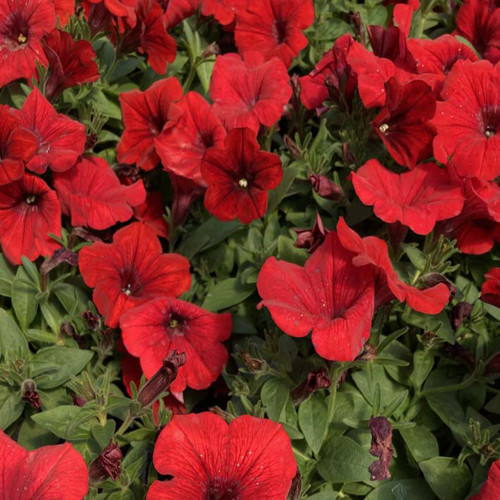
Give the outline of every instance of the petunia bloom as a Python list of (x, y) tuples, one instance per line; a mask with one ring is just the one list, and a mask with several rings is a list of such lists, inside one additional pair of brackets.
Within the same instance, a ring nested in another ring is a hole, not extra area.
[(354, 360), (369, 337), (374, 309), (374, 282), (373, 273), (368, 268), (360, 268), (352, 264), (353, 254), (342, 246), (335, 232), (329, 232), (325, 237), (324, 243), (310, 256), (303, 267), (283, 261), (278, 261), (273, 257), (267, 259), (258, 276), (257, 288), (262, 301), (259, 306), (268, 308), (274, 321), (285, 333), (294, 337), (303, 337), (312, 331), (312, 342), (317, 353), (325, 359), (339, 361), (350, 361)]
[(49, 75), (45, 85), (45, 95), (49, 101), (54, 102), (64, 89), (98, 80), (100, 76), (96, 62), (96, 54), (91, 45), (87, 40), (79, 40), (75, 41), (69, 33), (58, 29), (55, 29), (48, 34), (44, 41), (43, 48), (46, 57), (49, 63)]
[(0, 241), (4, 255), (11, 262), (17, 265), (21, 264), (21, 257), (25, 256), (30, 260), (34, 260), (40, 256), (50, 256), (61, 245), (48, 235), (50, 233), (61, 238), (61, 210), (56, 193), (50, 189), (42, 179), (30, 174), (25, 174), (21, 179), (0, 187), (0, 231), (1, 237)]
[(480, 299), (484, 302), (495, 306), (500, 308), (500, 268), (493, 268), (485, 274), (486, 281), (482, 284)]
[(219, 376), (228, 358), (227, 350), (222, 343), (230, 337), (232, 325), (230, 313), (216, 314), (205, 310), (193, 304), (172, 298), (164, 297), (155, 299), (124, 314), (120, 320), (123, 342), (128, 352), (139, 358), (144, 373), (148, 379), (161, 367), (163, 361), (173, 349), (186, 354), (186, 363), (179, 368), (177, 377), (171, 386), (173, 392), (183, 392), (187, 386), (197, 390), (208, 388)]
[(256, 134), (250, 129), (232, 129), (226, 137), (224, 149), (214, 147), (207, 150), (203, 159), (201, 171), (204, 180), (208, 187), (205, 196), (205, 208), (220, 220), (231, 220), (237, 217), (242, 223), (247, 224), (266, 213), (268, 198), (268, 191), (277, 187), (281, 181), (283, 172), (279, 156), (271, 153), (260, 151), (256, 138)]
[(26, 167), (30, 170), (39, 174), (44, 173), (49, 166), (54, 172), (60, 172), (70, 169), (76, 162), (79, 156), (85, 151), (86, 129), (84, 125), (57, 112), (37, 88), (34, 88), (25, 101), (19, 114), (20, 118), (20, 126), (32, 131), (38, 140), (38, 149), (32, 158), (27, 162)]
[(144, 92), (134, 90), (121, 94), (119, 99), (121, 104), (125, 130), (117, 147), (118, 161), (129, 164), (135, 163), (146, 171), (152, 170), (160, 161), (155, 149), (154, 140), (161, 132), (174, 125), (179, 119), (183, 111), (174, 103), (182, 98), (183, 93), (182, 87), (176, 78), (171, 77), (156, 82)]
[(488, 477), (486, 481), (481, 488), (480, 492), (478, 494), (471, 497), (470, 500), (497, 500), (500, 496), (500, 460), (496, 460), (491, 466), (488, 473)]
[(34, 133), (20, 126), (20, 118), (16, 111), (5, 105), (0, 105), (0, 186), (7, 184), (22, 177), (25, 169), (25, 163), (29, 161), (38, 149), (38, 140)]
[(54, 174), (53, 181), (60, 200), (63, 213), (71, 217), (71, 225), (76, 226), (84, 226), (99, 230), (107, 229), (118, 222), (125, 222), (133, 216), (133, 208), (143, 203), (147, 197), (142, 180), (128, 186), (121, 184), (117, 176), (104, 159), (96, 157), (83, 157), (73, 168), (66, 172)]
[(220, 416), (207, 412), (199, 414), (176, 415), (162, 431), (156, 443), (153, 455), (153, 463), (160, 474), (174, 476), (171, 481), (155, 481), (148, 491), (147, 500), (176, 500), (183, 498), (194, 500), (203, 500), (207, 498), (250, 500), (260, 499), (273, 500), (282, 500), (286, 498), (297, 469), (289, 438), (282, 426), (272, 421), (244, 415), (236, 418), (229, 424)]
[(47, 60), (42, 49), (42, 39), (45, 34), (53, 30), (56, 25), (56, 17), (54, 5), (51, 0), (1, 0), (0, 5), (0, 88), (11, 82), (20, 78), (24, 78), (30, 82), (37, 74), (36, 63), (46, 66)]
[(353, 42), (351, 34), (346, 34), (336, 40), (332, 48), (325, 53), (321, 60), (310, 74), (300, 78), (301, 94), (301, 100), (305, 107), (309, 109), (313, 109), (321, 107), (324, 101), (329, 100), (338, 101), (343, 98), (347, 103), (352, 102), (357, 84), (357, 77), (347, 62), (347, 55)]
[(201, 12), (203, 16), (208, 16), (213, 15), (216, 20), (222, 25), (225, 26), (229, 25), (234, 21), (235, 15), (241, 11), (242, 7), (246, 6), (246, 0), (201, 0)]
[(419, 162), (432, 155), (432, 141), (435, 135), (435, 129), (430, 123), (436, 110), (436, 99), (432, 91), (427, 84), (421, 81), (414, 81), (405, 85), (399, 84), (396, 78), (391, 78), (386, 85), (386, 100), (385, 104), (373, 121), (374, 130), (383, 142), (389, 152), (396, 162), (405, 167), (412, 168)]
[(352, 181), (357, 195), (365, 205), (373, 205), (376, 216), (385, 222), (390, 223), (398, 222), (411, 228), (415, 233), (424, 235), (431, 232), (437, 221), (452, 218), (461, 212), (464, 202), (464, 198), (461, 187), (453, 183), (445, 170), (432, 163), (418, 165), (411, 171), (398, 175), (385, 168), (376, 160), (370, 160), (352, 175)]
[(28, 451), (14, 441), (0, 429), (0, 491), (2, 498), (10, 500), (50, 500), (54, 499), (75, 500), (82, 500), (88, 492), (88, 485), (89, 477), (86, 464), (83, 458), (75, 449), (72, 444), (67, 443), (50, 446), (44, 446), (34, 450)]
[(164, 13), (164, 19), (166, 24), (166, 28), (170, 30), (187, 18), (192, 16), (200, 6), (202, 0), (163, 0), (162, 2)]
[(377, 292), (377, 303), (380, 302), (380, 297), (387, 298), (386, 287), (389, 292), (388, 296), (407, 303), (414, 310), (427, 314), (437, 314), (443, 310), (450, 298), (449, 288), (443, 283), (422, 290), (407, 284), (401, 281), (394, 269), (390, 258), (386, 242), (375, 236), (361, 238), (355, 231), (348, 227), (343, 218), (339, 219), (337, 226), (337, 233), (342, 246), (354, 254), (352, 262), (355, 266), (371, 268), (376, 280)]
[(287, 70), (283, 62), (276, 58), (264, 62), (261, 55), (255, 52), (250, 54), (243, 60), (236, 54), (228, 54), (216, 57), (210, 88), (210, 96), (214, 102), (213, 111), (219, 117), (226, 129), (241, 127), (248, 127), (258, 132), (260, 125), (273, 126), (282, 116), (284, 107), (289, 101), (292, 93)]
[(152, 191), (147, 193), (145, 202), (133, 207), (134, 216), (138, 221), (143, 222), (153, 230), (157, 236), (160, 236), (168, 239), (168, 225), (164, 217), (165, 213), (165, 206), (162, 200), (162, 194), (158, 191)]
[(179, 121), (173, 126), (165, 130), (154, 139), (155, 148), (165, 170), (175, 174), (189, 179), (201, 186), (205, 186), (200, 170), (202, 159), (207, 149), (211, 147), (223, 148), (226, 132), (220, 121), (213, 112), (208, 102), (196, 92), (188, 92), (178, 104), (183, 113)]
[(500, 86), (500, 65), (493, 66), (489, 61), (472, 62), (468, 61), (458, 61), (448, 75), (441, 93), (444, 102), (438, 102), (435, 116), (432, 122), (438, 132), (434, 140), (434, 156), (442, 163), (447, 163), (450, 157), (458, 175), (464, 177), (476, 177), (486, 180), (491, 180), (500, 175), (500, 94), (498, 90)]
[(267, 61), (276, 56), (282, 60), (288, 68), (291, 64), (293, 59), (303, 49), (307, 46), (308, 41), (303, 32), (314, 22), (314, 8), (312, 0), (255, 0), (246, 3), (246, 8), (239, 9), (236, 17), (235, 40), (239, 53), (243, 55), (250, 51), (256, 51), (262, 54)]
[(131, 309), (160, 296), (178, 296), (189, 289), (191, 278), (189, 272), (189, 261), (183, 256), (176, 254), (163, 254), (159, 240), (152, 230), (142, 223), (133, 223), (115, 232), (112, 244), (96, 243), (81, 250), (79, 254), (79, 263), (80, 271), (85, 282), (89, 287), (94, 288), (93, 299), (99, 311), (105, 318), (105, 323), (111, 327), (116, 327), (122, 314)]

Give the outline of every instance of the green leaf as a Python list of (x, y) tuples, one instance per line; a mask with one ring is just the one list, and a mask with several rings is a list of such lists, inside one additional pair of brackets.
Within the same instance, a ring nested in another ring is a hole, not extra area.
[(286, 197), (288, 192), (294, 181), (300, 169), (296, 166), (289, 166), (284, 168), (283, 169), (283, 177), (281, 183), (273, 190), (269, 194), (269, 200), (267, 213), (272, 213), (278, 207), (282, 200)]
[(462, 500), (467, 497), (470, 488), (471, 478), (471, 474), (468, 468), (465, 464), (460, 465), (458, 461), (454, 458), (446, 457), (436, 457), (422, 462), (419, 465), (426, 480), (433, 491), (440, 500)]
[(265, 382), (261, 390), (261, 396), (262, 402), (266, 409), (269, 418), (275, 421), (279, 421), (282, 412), (290, 397), (290, 390), (280, 379), (272, 378)]
[(63, 405), (55, 408), (32, 416), (33, 420), (49, 430), (54, 434), (59, 437), (66, 440), (87, 440), (92, 437), (90, 430), (94, 416), (94, 410), (88, 408), (69, 405)]
[(4, 354), (9, 351), (18, 353), (23, 357), (27, 357), (29, 351), (28, 347), (28, 343), (23, 333), (10, 313), (5, 310), (0, 308), (0, 354)]
[(219, 311), (240, 303), (252, 294), (255, 290), (255, 284), (252, 283), (242, 284), (238, 278), (229, 278), (219, 282), (208, 291), (204, 301), (202, 307), (210, 311)]
[(23, 412), (24, 407), (24, 403), (21, 399), (21, 394), (19, 390), (8, 394), (6, 398), (1, 402), (0, 407), (0, 429), (5, 430), (20, 417)]
[(324, 400), (313, 395), (300, 405), (298, 412), (298, 418), (300, 427), (308, 444), (316, 455), (320, 450), (323, 442), (323, 438), (328, 424), (328, 407)]
[(0, 252), (0, 296), (11, 297), (12, 291), (12, 284), (14, 277), (13, 266), (8, 263), (3, 255)]
[(78, 374), (92, 358), (93, 354), (91, 351), (84, 350), (62, 346), (52, 346), (40, 350), (34, 355), (30, 364), (33, 378), (41, 389), (49, 389), (57, 387), (65, 383), (73, 376)]
[(413, 243), (411, 244), (401, 243), (401, 247), (406, 254), (413, 265), (417, 269), (423, 272), (427, 264), (427, 260), (422, 251), (417, 248), (417, 244)]
[(404, 428), (398, 429), (401, 435), (412, 456), (417, 463), (433, 458), (439, 455), (439, 448), (437, 440), (433, 434), (426, 427), (419, 426), (408, 428)]
[(320, 461), (317, 467), (318, 471), (323, 478), (332, 483), (337, 483), (366, 481), (370, 481), (370, 474), (368, 468), (375, 459), (369, 453), (353, 440), (344, 436), (336, 436), (326, 442), (322, 449), (320, 456)]
[(434, 495), (425, 481), (421, 479), (405, 479), (403, 480), (390, 480), (382, 483), (373, 491), (365, 497), (365, 500), (430, 500), (434, 498)]
[(17, 270), (16, 274), (12, 283), (12, 304), (14, 312), (22, 329), (26, 331), (36, 316), (38, 309), (38, 302), (37, 295), (39, 291), (26, 271), (21, 265)]
[(99, 423), (95, 424), (91, 429), (92, 434), (101, 448), (102, 449), (109, 445), (112, 438), (115, 432), (116, 424), (114, 420), (108, 420), (104, 426)]
[(434, 354), (430, 351), (419, 350), (414, 353), (414, 368), (411, 377), (413, 384), (416, 389), (420, 389), (427, 378), (432, 369), (434, 365)]

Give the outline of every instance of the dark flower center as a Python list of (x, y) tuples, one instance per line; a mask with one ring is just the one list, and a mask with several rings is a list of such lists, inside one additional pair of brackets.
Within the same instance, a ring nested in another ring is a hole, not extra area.
[(272, 32), (273, 36), (277, 41), (280, 45), (286, 41), (287, 29), (287, 24), (285, 20), (277, 18), (275, 21), (272, 28)]
[(482, 110), (481, 118), (482, 120), (482, 130), (485, 136), (488, 138), (495, 136), (500, 129), (500, 107), (492, 106), (493, 107), (488, 107)]
[(27, 43), (27, 37), (22, 33), (20, 33), (17, 38), (19, 44), (23, 44)]
[(139, 296), (142, 290), (142, 286), (136, 272), (132, 269), (123, 269), (120, 274), (121, 282), (121, 286), (122, 292), (128, 296)]
[(32, 194), (27, 194), (25, 198), (25, 202), (29, 205), (33, 205), (36, 203), (37, 199), (36, 195)]
[(186, 325), (186, 319), (178, 315), (174, 314), (170, 314), (166, 321), (166, 327), (170, 334), (175, 335), (180, 335), (178, 336), (184, 335), (184, 328)]
[(231, 480), (224, 480), (216, 478), (211, 480), (208, 486), (206, 495), (204, 500), (240, 500), (240, 495), (238, 491), (238, 482)]
[(22, 48), (27, 45), (29, 37), (29, 25), (27, 19), (24, 18), (22, 14), (18, 12), (14, 12), (8, 17), (0, 30), (0, 35), (3, 35), (4, 42), (10, 50), (16, 50)]
[(464, 55), (460, 53), (459, 53), (454, 57), (444, 62), (443, 63), (442, 70), (445, 75), (447, 75), (451, 70), (457, 61), (466, 59)]

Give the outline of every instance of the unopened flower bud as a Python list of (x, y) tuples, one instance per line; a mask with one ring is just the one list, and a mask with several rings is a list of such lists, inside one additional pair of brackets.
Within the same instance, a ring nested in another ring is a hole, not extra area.
[(392, 443), (392, 425), (386, 417), (372, 417), (369, 422), (369, 426), (371, 430), (372, 436), (371, 449), (370, 447), (369, 453), (374, 456), (379, 457), (379, 460), (374, 462), (368, 467), (371, 474), (371, 481), (389, 479), (391, 476), (389, 470), (393, 454)]
[(87, 402), (88, 401), (84, 398), (79, 396), (74, 393), (71, 395), (73, 403), (75, 406), (84, 407)]
[(32, 379), (28, 379), (22, 382), (21, 390), (22, 400), (28, 403), (36, 410), (40, 410), (41, 406), (41, 401), (38, 393), (36, 390), (36, 384)]
[(95, 330), (98, 328), (100, 321), (99, 322), (99, 317), (91, 311), (87, 310), (82, 313), (81, 316), (86, 322), (87, 323), (87, 327), (91, 330)]
[(472, 304), (465, 302), (460, 302), (453, 307), (451, 315), (451, 320), (454, 330), (458, 330), (458, 329), (464, 321), (470, 317), (473, 308)]
[(311, 174), (308, 178), (312, 185), (315, 192), (320, 196), (326, 199), (334, 201), (338, 201), (343, 200), (345, 196), (342, 187), (338, 185), (326, 177), (322, 175), (316, 174)]
[(306, 399), (311, 394), (321, 389), (325, 389), (331, 387), (331, 380), (326, 369), (324, 368), (318, 368), (310, 371), (302, 384), (301, 384), (291, 392), (291, 395), (294, 405), (298, 405)]
[(318, 213), (317, 212), (314, 226), (310, 229), (305, 229), (295, 228), (294, 230), (298, 235), (297, 239), (293, 245), (297, 248), (303, 248), (307, 249), (309, 253), (313, 253), (323, 242), (325, 238), (327, 231), (324, 229), (322, 221)]
[(287, 135), (285, 135), (283, 139), (286, 146), (289, 150), (294, 158), (298, 159), (302, 157), (302, 153), (300, 149), (296, 143)]
[(261, 369), (263, 365), (263, 361), (252, 357), (249, 353), (245, 352), (242, 356), (243, 357), (243, 361), (245, 365), (248, 369), (249, 371), (254, 372), (261, 370)]
[(343, 144), (342, 142), (342, 147), (344, 163), (347, 165), (352, 165), (355, 163), (355, 159), (350, 149), (349, 143), (345, 142)]
[(163, 361), (162, 367), (147, 381), (138, 394), (137, 399), (143, 407), (149, 406), (151, 404), (163, 393), (167, 390), (176, 378), (179, 367), (185, 364), (186, 360), (186, 356), (185, 353), (178, 353), (177, 350), (173, 350)]
[(357, 360), (370, 362), (370, 361), (374, 360), (377, 356), (377, 352), (375, 346), (367, 343), (364, 345), (364, 349), (361, 355), (358, 356)]
[(114, 481), (121, 475), (121, 467), (122, 453), (118, 445), (118, 444), (111, 442), (101, 453), (95, 461), (91, 463), (89, 474), (92, 481), (99, 482), (109, 477)]
[(214, 55), (219, 55), (220, 53), (220, 49), (216, 42), (211, 42), (205, 49), (202, 53), (201, 56), (202, 59), (206, 59), (209, 58)]

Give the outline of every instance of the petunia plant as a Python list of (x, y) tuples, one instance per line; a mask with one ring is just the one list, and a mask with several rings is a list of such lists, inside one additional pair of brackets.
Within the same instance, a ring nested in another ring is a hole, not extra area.
[(500, 1), (489, 0), (0, 0), (0, 500), (498, 500), (500, 496), (500, 253)]

